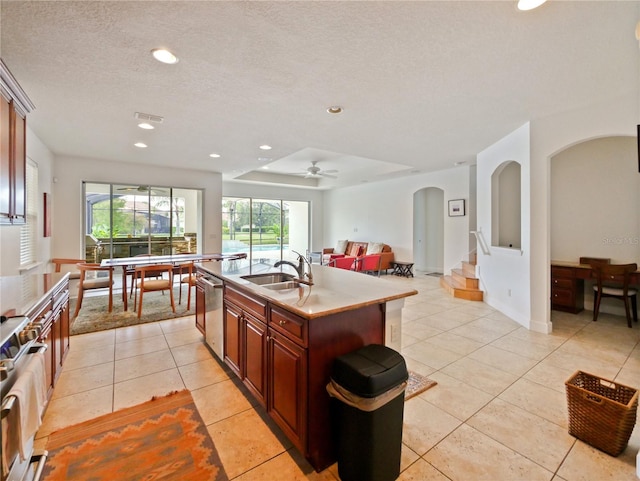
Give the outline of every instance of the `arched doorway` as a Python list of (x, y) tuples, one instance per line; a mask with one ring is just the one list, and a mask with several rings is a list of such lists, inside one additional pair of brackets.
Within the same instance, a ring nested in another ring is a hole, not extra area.
[(414, 227), (413, 236), (414, 265), (416, 270), (428, 273), (443, 273), (444, 265), (444, 190), (434, 187), (428, 187), (415, 192), (413, 198), (413, 210), (414, 214), (413, 223)]

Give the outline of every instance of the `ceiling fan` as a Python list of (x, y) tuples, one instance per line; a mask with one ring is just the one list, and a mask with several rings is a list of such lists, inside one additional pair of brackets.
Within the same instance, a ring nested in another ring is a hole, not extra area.
[(318, 178), (323, 177), (337, 179), (337, 175), (332, 175), (338, 173), (338, 170), (332, 169), (328, 170), (324, 170), (317, 166), (318, 161), (311, 161), (311, 165), (303, 172), (295, 173), (292, 175), (302, 175), (306, 178)]
[(133, 186), (121, 187), (116, 190), (121, 191), (132, 192), (134, 193), (141, 194), (162, 195), (167, 195), (168, 193), (167, 191), (160, 189), (151, 189), (150, 186), (146, 186), (140, 185), (142, 186)]

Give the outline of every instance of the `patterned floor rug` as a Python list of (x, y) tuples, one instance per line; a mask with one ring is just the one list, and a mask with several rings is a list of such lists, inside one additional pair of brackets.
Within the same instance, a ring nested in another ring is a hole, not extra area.
[[(195, 296), (192, 291), (191, 309), (187, 312), (186, 286), (183, 290), (182, 304), (178, 304), (179, 291), (176, 286), (174, 293), (176, 313), (172, 312), (168, 293), (156, 292), (148, 292), (144, 296), (142, 316), (139, 320), (133, 305), (133, 297), (129, 302), (128, 310), (124, 311), (120, 293), (113, 293), (113, 308), (111, 313), (108, 312), (108, 295), (84, 297), (78, 317), (72, 321), (71, 330), (72, 335), (80, 334), (145, 323), (195, 314)], [(72, 315), (75, 311), (76, 299), (70, 299), (70, 311)]]
[(419, 394), (436, 385), (438, 383), (432, 380), (413, 371), (409, 371), (409, 377), (406, 390), (405, 391), (405, 401)]
[(129, 481), (152, 480), (175, 481), (229, 481), (214, 445), (188, 391), (184, 390), (128, 408), (55, 432), (50, 435), (46, 448), (50, 453), (45, 465), (43, 481), (77, 481), (81, 480), (102, 481)]

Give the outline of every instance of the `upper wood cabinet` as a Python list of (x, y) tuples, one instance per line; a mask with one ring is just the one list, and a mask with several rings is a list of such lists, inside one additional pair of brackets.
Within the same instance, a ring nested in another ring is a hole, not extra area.
[(0, 224), (23, 224), (26, 219), (26, 115), (33, 110), (34, 106), (1, 59), (0, 60), (0, 200)]

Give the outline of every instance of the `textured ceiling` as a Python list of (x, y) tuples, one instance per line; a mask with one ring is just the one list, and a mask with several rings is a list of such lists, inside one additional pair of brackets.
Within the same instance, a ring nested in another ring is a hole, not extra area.
[[(266, 182), (305, 184), (300, 176), (281, 175), (305, 170), (314, 159), (322, 169), (338, 170), (338, 180), (322, 179), (305, 185), (323, 188), (450, 168), (457, 162), (473, 163), (477, 153), (528, 121), (614, 99), (639, 89), (640, 51), (633, 32), (640, 15), (639, 1), (571, 2), (552, 0), (535, 11), (521, 13), (514, 8), (515, 1), (342, 2), (102, 1), (1, 1), (1, 56), (36, 105), (28, 123), (53, 153), (223, 172), (225, 180), (243, 176)], [(153, 131), (143, 131), (136, 126), (135, 111), (158, 115), (166, 119)], [(150, 55), (150, 49), (162, 46), (173, 50), (181, 60), (174, 66), (157, 63)], [(330, 116), (325, 108), (340, 104), (345, 112)], [(132, 146), (139, 140), (150, 146), (142, 151)], [(259, 144), (273, 145), (272, 151), (259, 151)], [(218, 160), (208, 157), (211, 152), (222, 154)]]

